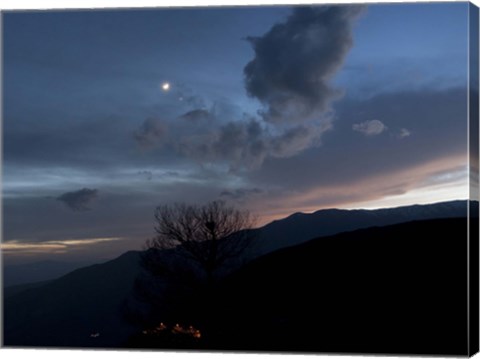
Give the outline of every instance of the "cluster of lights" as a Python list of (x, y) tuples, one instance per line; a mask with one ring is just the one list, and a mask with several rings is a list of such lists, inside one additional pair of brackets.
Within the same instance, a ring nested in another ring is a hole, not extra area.
[(200, 330), (197, 329), (192, 326), (189, 326), (185, 328), (181, 326), (178, 324), (177, 324), (173, 327), (172, 332), (174, 334), (183, 334), (192, 336), (194, 338), (199, 339), (201, 338), (201, 334)]
[[(199, 330), (194, 327), (190, 325), (191, 326), (184, 327), (177, 323), (171, 329), (170, 331), (172, 334), (179, 335), (177, 334), (190, 336), (196, 339), (200, 339), (201, 338), (201, 334), (200, 330)], [(153, 335), (157, 334), (157, 335), (169, 329), (163, 322), (156, 327), (150, 330), (144, 330), (142, 333), (145, 335)]]

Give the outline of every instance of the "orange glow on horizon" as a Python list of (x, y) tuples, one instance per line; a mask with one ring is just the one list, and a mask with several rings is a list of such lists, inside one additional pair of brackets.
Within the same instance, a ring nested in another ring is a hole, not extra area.
[(261, 208), (255, 212), (264, 214), (259, 216), (257, 226), (260, 227), (273, 221), (281, 219), (298, 212), (311, 213), (323, 209), (337, 208), (342, 209), (375, 209), (405, 206), (417, 204), (428, 204), (454, 200), (467, 199), (469, 194), (469, 182), (466, 156), (462, 154), (434, 161), (408, 169), (399, 171), (382, 176), (375, 177), (373, 182), (371, 177), (358, 182), (353, 185), (325, 186), (317, 187), (301, 193), (282, 198), (282, 202), (275, 206), (271, 204), (269, 208)]

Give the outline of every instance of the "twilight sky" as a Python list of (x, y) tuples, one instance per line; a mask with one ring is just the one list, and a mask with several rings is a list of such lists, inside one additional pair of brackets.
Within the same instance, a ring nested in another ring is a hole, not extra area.
[(467, 167), (467, 3), (414, 4), (295, 7), (254, 7), (111, 11), (4, 12), (3, 17), (3, 62), (4, 66), (3, 121), (3, 252), (7, 258), (30, 260), (41, 258), (66, 259), (109, 258), (129, 249), (140, 249), (145, 240), (153, 235), (153, 212), (156, 205), (177, 202), (200, 203), (220, 199), (259, 215), (259, 225), (301, 210), (307, 212), (325, 208), (376, 208), (468, 198)]

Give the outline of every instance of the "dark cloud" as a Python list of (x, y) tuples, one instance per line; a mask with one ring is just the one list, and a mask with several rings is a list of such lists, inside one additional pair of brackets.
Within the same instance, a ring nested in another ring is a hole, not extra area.
[(202, 121), (212, 119), (212, 115), (209, 110), (203, 109), (196, 109), (186, 113), (179, 117), (181, 119), (189, 121)]
[(159, 144), (162, 139), (166, 136), (167, 128), (164, 122), (157, 118), (150, 117), (145, 120), (142, 124), (140, 128), (135, 132), (134, 137), (138, 144), (143, 148), (150, 148), (154, 147)]
[(272, 122), (298, 122), (315, 118), (329, 110), (331, 101), (338, 97), (342, 93), (330, 85), (330, 80), (342, 65), (346, 55), (353, 43), (352, 34), (352, 25), (354, 21), (363, 10), (363, 6), (337, 6), (297, 7), (284, 23), (275, 24), (263, 37), (248, 37), (255, 52), (255, 58), (244, 67), (246, 89), (249, 95), (258, 99), (266, 106), (262, 114), (265, 120)]
[(218, 121), (206, 127), (201, 132), (192, 135), (182, 136), (174, 145), (181, 154), (201, 162), (226, 162), (231, 170), (235, 171), (243, 169), (259, 169), (268, 157), (278, 158), (288, 158), (296, 155), (310, 147), (319, 145), (322, 134), (331, 128), (330, 122), (324, 121), (315, 125), (310, 124), (290, 126), (284, 129), (273, 129), (252, 117), (249, 121), (232, 121), (222, 124)]
[(216, 161), (225, 162), (233, 169), (244, 167), (252, 168), (257, 167), (262, 163), (266, 155), (267, 145), (265, 142), (265, 130), (259, 122), (255, 120), (251, 120), (250, 122), (234, 121), (223, 124), (216, 118), (215, 121), (209, 126), (204, 127), (199, 133), (183, 135), (173, 145), (179, 153), (203, 163)]
[(58, 200), (62, 202), (73, 211), (83, 211), (90, 210), (89, 204), (98, 197), (98, 191), (99, 190), (95, 189), (84, 188), (77, 191), (67, 192), (63, 194), (56, 198)]

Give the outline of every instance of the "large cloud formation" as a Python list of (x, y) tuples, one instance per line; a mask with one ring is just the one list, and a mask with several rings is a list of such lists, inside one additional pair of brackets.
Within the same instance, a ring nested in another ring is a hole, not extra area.
[[(244, 67), (246, 91), (249, 95), (259, 99), (264, 106), (259, 117), (240, 113), (233, 114), (220, 106), (213, 105), (211, 109), (203, 107), (191, 109), (173, 121), (154, 122), (146, 121), (136, 135), (136, 140), (143, 146), (155, 147), (155, 143), (168, 143), (177, 153), (202, 163), (225, 163), (231, 171), (259, 169), (267, 158), (287, 158), (295, 156), (310, 148), (320, 146), (322, 134), (332, 128), (332, 115), (328, 112), (331, 101), (342, 93), (330, 85), (330, 81), (342, 65), (345, 57), (352, 44), (352, 25), (362, 10), (363, 6), (323, 6), (319, 7), (296, 7), (284, 23), (275, 24), (263, 37), (248, 37), (255, 51), (255, 58)], [(170, 135), (168, 139), (163, 134), (167, 131)]]
[(343, 64), (346, 55), (353, 44), (352, 35), (352, 25), (354, 21), (363, 10), (363, 6), (323, 6), (319, 7), (297, 7), (285, 23), (276, 24), (263, 37), (248, 37), (255, 52), (255, 58), (247, 64), (244, 70), (246, 88), (249, 95), (258, 99), (266, 108), (261, 114), (265, 120), (271, 122), (299, 122), (315, 118), (329, 110), (331, 102), (342, 93), (330, 85), (330, 81)]

